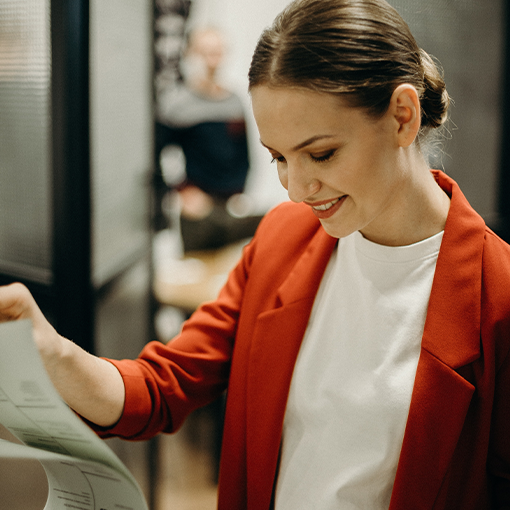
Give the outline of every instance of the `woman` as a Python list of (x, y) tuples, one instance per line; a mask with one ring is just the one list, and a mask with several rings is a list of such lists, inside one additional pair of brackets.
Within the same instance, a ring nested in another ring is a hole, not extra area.
[(430, 58), (418, 48), (405, 23), (384, 0), (296, 0), (259, 39), (250, 71), (250, 89), (261, 141), (269, 150), (291, 200), (268, 213), (216, 301), (200, 307), (170, 344), (149, 343), (137, 360), (107, 361), (88, 355), (53, 331), (23, 286), (2, 288), (0, 304), (4, 319), (32, 316), (36, 340), (54, 382), (66, 401), (103, 435), (139, 439), (178, 428), (188, 413), (228, 389), (219, 489), (219, 509), (454, 509), (471, 510), (510, 508), (509, 364), (510, 336), (510, 248), (494, 235), (469, 205), (454, 181), (438, 171), (430, 172), (421, 151), (425, 136), (445, 121), (449, 99), (441, 77)]

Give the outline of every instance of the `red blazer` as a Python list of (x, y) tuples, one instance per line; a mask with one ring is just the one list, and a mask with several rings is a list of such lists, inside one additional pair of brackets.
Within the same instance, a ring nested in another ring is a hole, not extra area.
[[(149, 342), (137, 360), (113, 361), (124, 376), (126, 391), (125, 411), (119, 423), (110, 430), (99, 432), (104, 436), (118, 435), (128, 439), (145, 439), (161, 431), (171, 432), (180, 426), (188, 413), (219, 395), (228, 387), (219, 488), (219, 510), (269, 510), (278, 469), (278, 459), (285, 409), (293, 368), (319, 283), (337, 240), (327, 235), (307, 206), (285, 203), (268, 213), (216, 301), (202, 306), (185, 325), (180, 335), (168, 344)], [(389, 510), (476, 510), (510, 508), (510, 255), (510, 247), (489, 230), (467, 202), (456, 183), (440, 172), (434, 172), (437, 181), (452, 199), (434, 279), (409, 414)]]

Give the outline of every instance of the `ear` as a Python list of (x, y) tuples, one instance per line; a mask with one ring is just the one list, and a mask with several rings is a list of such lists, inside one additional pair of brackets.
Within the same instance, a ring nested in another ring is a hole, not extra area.
[(389, 111), (398, 124), (398, 130), (397, 134), (399, 147), (409, 147), (415, 140), (419, 131), (421, 123), (421, 109), (419, 96), (415, 87), (409, 84), (402, 84), (395, 89), (391, 97)]

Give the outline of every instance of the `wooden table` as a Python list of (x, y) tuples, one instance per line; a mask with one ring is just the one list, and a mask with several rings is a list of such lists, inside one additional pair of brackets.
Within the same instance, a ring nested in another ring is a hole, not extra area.
[(153, 286), (154, 295), (160, 304), (177, 307), (187, 312), (193, 312), (204, 302), (214, 300), (217, 296), (219, 291), (226, 281), (229, 273), (241, 256), (243, 247), (247, 244), (248, 240), (243, 241), (215, 250), (211, 250), (187, 253), (182, 259), (170, 259), (160, 262), (156, 265)]

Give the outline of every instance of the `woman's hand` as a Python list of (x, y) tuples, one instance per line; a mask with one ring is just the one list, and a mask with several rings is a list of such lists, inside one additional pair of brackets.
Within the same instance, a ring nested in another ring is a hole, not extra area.
[(0, 286), (0, 322), (12, 321), (22, 319), (31, 319), (33, 326), (33, 331), (34, 339), (44, 361), (58, 352), (63, 340), (47, 320), (41, 311), (30, 292), (25, 286), (19, 283), (15, 283), (4, 286)]
[(30, 292), (25, 286), (19, 283), (15, 283), (5, 286), (0, 286), (0, 322), (4, 322), (9, 321), (28, 318), (33, 319), (34, 315), (41, 313)]
[(121, 416), (124, 404), (125, 392), (122, 377), (114, 365), (105, 360), (89, 354), (72, 342), (59, 335), (44, 316), (28, 289), (23, 284), (16, 283), (0, 287), (0, 322), (27, 319), (32, 321), (34, 339), (46, 369), (56, 389), (71, 408), (92, 422), (102, 426), (112, 426)]

